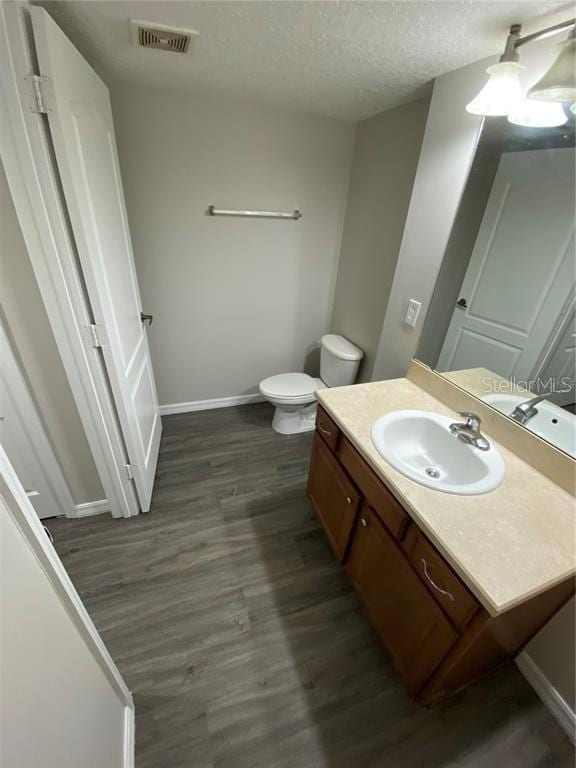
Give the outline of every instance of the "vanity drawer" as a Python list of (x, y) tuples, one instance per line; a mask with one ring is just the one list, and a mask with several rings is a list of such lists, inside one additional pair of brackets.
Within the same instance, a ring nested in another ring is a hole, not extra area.
[(336, 424), (322, 407), (318, 404), (316, 419), (316, 428), (331, 451), (335, 453), (337, 449), (340, 436), (340, 431)]
[(463, 628), (479, 608), (479, 604), (461, 580), (422, 533), (415, 524), (411, 524), (402, 545), (413, 567), (430, 593), (441, 606), (457, 628)]
[(338, 458), (364, 496), (366, 500), (395, 539), (400, 539), (408, 522), (408, 516), (404, 509), (396, 500), (384, 484), (370, 468), (365, 461), (346, 438), (342, 437), (338, 452)]

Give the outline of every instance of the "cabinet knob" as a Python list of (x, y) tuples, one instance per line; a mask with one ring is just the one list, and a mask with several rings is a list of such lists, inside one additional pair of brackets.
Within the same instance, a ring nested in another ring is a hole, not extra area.
[(332, 433), (324, 428), (319, 423), (318, 427), (320, 432), (325, 435), (328, 436), (332, 436)]
[(360, 521), (361, 526), (365, 528), (368, 527), (368, 523), (366, 519), (363, 516), (362, 518), (361, 516)]
[(348, 504), (352, 504), (352, 498), (350, 496), (346, 496), (346, 501)]

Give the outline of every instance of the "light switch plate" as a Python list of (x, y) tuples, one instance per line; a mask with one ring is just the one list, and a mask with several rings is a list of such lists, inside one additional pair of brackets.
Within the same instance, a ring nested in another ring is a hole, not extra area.
[(404, 320), (404, 322), (411, 327), (415, 327), (421, 308), (421, 302), (414, 299), (409, 300)]

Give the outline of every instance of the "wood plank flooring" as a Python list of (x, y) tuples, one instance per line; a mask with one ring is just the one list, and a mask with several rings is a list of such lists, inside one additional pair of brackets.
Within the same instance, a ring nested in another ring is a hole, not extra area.
[(281, 436), (272, 432), (269, 404), (166, 417), (152, 511), (131, 520), (114, 520), (107, 515), (77, 521), (61, 519), (48, 521), (60, 556), (136, 700), (137, 768), (532, 768), (538, 766), (573, 767), (574, 755), (570, 742), (514, 666), (509, 666), (433, 710), (420, 707), (408, 697), (316, 523), (304, 494), (311, 435)]

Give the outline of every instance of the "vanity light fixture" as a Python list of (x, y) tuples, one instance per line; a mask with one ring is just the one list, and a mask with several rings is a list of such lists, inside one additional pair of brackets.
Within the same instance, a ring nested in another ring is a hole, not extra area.
[(514, 61), (506, 61), (501, 58), (499, 62), (489, 67), (486, 71), (491, 77), (473, 101), (466, 106), (466, 110), (472, 114), (484, 116), (507, 116), (511, 110), (522, 108), (523, 96), (519, 78), (519, 74), (525, 67)]
[[(510, 122), (533, 127), (546, 127), (564, 124), (567, 119), (561, 101), (576, 101), (576, 84), (574, 66), (576, 51), (576, 42), (574, 35), (576, 18), (525, 36), (521, 36), (521, 24), (511, 25), (504, 52), (498, 63), (487, 68), (490, 78), (477, 96), (465, 107), (469, 113), (484, 116), (507, 116)], [(570, 38), (562, 46), (561, 52), (548, 72), (528, 92), (529, 99), (524, 97), (519, 77), (524, 67), (520, 66), (518, 49), (527, 43), (566, 31), (571, 30)]]
[(508, 122), (518, 125), (529, 127), (551, 127), (560, 126), (566, 123), (568, 118), (561, 103), (540, 101), (524, 98), (523, 97), (521, 105), (513, 110), (508, 116)]
[(540, 80), (528, 90), (528, 98), (539, 101), (552, 102), (576, 101), (576, 44), (575, 29), (572, 29), (568, 39), (558, 46), (561, 50), (553, 64)]

